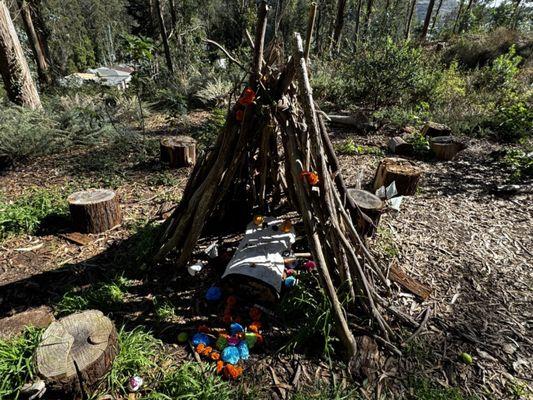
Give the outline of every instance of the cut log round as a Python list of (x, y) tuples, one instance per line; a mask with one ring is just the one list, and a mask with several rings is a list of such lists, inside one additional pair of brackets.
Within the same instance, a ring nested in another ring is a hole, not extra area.
[(187, 136), (178, 136), (176, 137), (171, 137), (163, 138), (160, 143), (161, 155), (161, 162), (167, 164), (172, 168), (179, 168), (191, 166), (196, 163), (196, 140)]
[(430, 139), (430, 147), (438, 160), (449, 161), (454, 159), (456, 155), (466, 147), (465, 144), (459, 141), (451, 136), (438, 136)]
[(425, 124), (422, 130), (422, 135), (425, 136), (429, 137), (446, 136), (450, 136), (451, 134), (451, 128), (443, 124), (436, 123), (430, 121)]
[(71, 194), (68, 199), (71, 216), (74, 227), (80, 232), (87, 233), (98, 233), (106, 231), (121, 223), (122, 217), (118, 197), (114, 191), (105, 189), (91, 189), (93, 190), (82, 191)]
[(414, 195), (416, 191), (418, 183), (422, 174), (421, 170), (408, 160), (397, 158), (384, 158), (381, 162), (376, 172), (374, 183), (374, 189), (376, 190), (383, 186), (387, 187), (389, 185), (394, 181), (399, 195)]
[(355, 203), (361, 210), (364, 213), (372, 220), (372, 224), (366, 223), (362, 233), (368, 236), (372, 236), (375, 232), (384, 208), (384, 202), (377, 196), (367, 191), (359, 189), (348, 189), (348, 195), (353, 199)]
[(73, 314), (51, 324), (43, 334), (41, 342), (35, 352), (35, 364), (38, 375), (47, 382), (47, 387), (52, 391), (77, 398), (93, 390), (105, 374), (109, 371), (118, 352), (117, 333), (113, 322), (97, 310), (90, 310), (79, 313)]
[(413, 150), (413, 145), (407, 142), (402, 138), (398, 136), (390, 138), (388, 145), (389, 149), (395, 154), (402, 155), (408, 155), (412, 154)]

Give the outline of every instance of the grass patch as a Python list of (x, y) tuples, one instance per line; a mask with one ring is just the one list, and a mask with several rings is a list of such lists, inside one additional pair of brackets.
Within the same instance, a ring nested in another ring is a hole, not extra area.
[(214, 370), (214, 366), (207, 367), (207, 371), (204, 373), (198, 364), (187, 362), (176, 368), (172, 368), (168, 371), (164, 373), (154, 391), (144, 398), (147, 400), (172, 400), (176, 399), (185, 400), (232, 400), (238, 398), (236, 390), (229, 383), (224, 381), (218, 376)]
[(79, 291), (70, 291), (66, 293), (59, 302), (55, 305), (56, 313), (61, 316), (88, 309), (94, 308), (106, 311), (111, 311), (116, 309), (122, 305), (124, 301), (125, 293), (127, 286), (127, 282), (124, 278), (120, 278), (112, 283), (102, 283), (90, 288)]
[(58, 190), (34, 189), (12, 202), (0, 196), (0, 240), (12, 234), (19, 234), (23, 233), (30, 234), (34, 234), (38, 229), (44, 219), (49, 216), (56, 215), (62, 216), (67, 214), (67, 203), (64, 198)]
[(157, 320), (162, 322), (165, 321), (171, 321), (176, 315), (175, 308), (173, 304), (167, 301), (161, 302), (161, 303), (156, 299), (155, 298), (154, 303), (154, 304), (156, 308), (155, 313)]
[(394, 239), (394, 235), (392, 231), (388, 228), (378, 227), (377, 234), (378, 239), (376, 245), (378, 251), (389, 258), (393, 258), (397, 257), (400, 253), (399, 249), (396, 244)]
[(350, 156), (367, 154), (372, 155), (383, 156), (383, 151), (379, 148), (374, 146), (370, 146), (356, 145), (352, 139), (348, 139), (339, 144), (335, 145), (335, 149), (338, 154), (345, 155), (350, 155)]
[(6, 340), (0, 339), (0, 399), (19, 399), (19, 388), (34, 378), (36, 375), (33, 364), (33, 354), (41, 338), (42, 330), (33, 328), (29, 328), (20, 336)]
[(161, 348), (161, 342), (155, 338), (149, 333), (138, 327), (131, 331), (126, 331), (123, 327), (118, 334), (118, 340), (120, 348), (119, 353), (113, 363), (112, 369), (107, 375), (106, 380), (107, 388), (110, 393), (127, 393), (127, 387), (128, 379), (135, 375), (143, 377), (148, 384), (151, 376), (153, 376), (157, 367), (157, 358)]

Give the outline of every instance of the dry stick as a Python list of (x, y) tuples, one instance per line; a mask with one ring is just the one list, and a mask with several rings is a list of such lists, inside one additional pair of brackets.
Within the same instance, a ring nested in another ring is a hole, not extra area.
[(316, 227), (310, 209), (310, 205), (306, 194), (309, 190), (308, 185), (299, 178), (302, 171), (296, 159), (297, 151), (295, 141), (295, 133), (291, 126), (287, 126), (287, 142), (286, 161), (290, 166), (296, 197), (304, 222), (307, 235), (311, 242), (312, 253), (318, 262), (319, 271), (327, 293), (332, 304), (333, 312), (339, 336), (350, 358), (356, 354), (357, 348), (355, 339), (348, 326), (342, 306), (337, 296), (336, 291), (330, 276), (327, 263), (323, 253), (321, 241), (316, 231)]
[(422, 332), (431, 314), (431, 307), (429, 307), (425, 310), (423, 319), (421, 322), (419, 326), (413, 334), (401, 344), (403, 346), (407, 345), (410, 342)]
[(256, 91), (261, 77), (261, 69), (263, 64), (264, 50), (264, 43), (266, 31), (267, 23), (267, 19), (268, 7), (267, 2), (265, 0), (261, 1), (259, 8), (258, 19), (254, 44), (254, 55), (252, 63), (252, 74), (250, 78), (251, 85)]
[(312, 36), (314, 29), (315, 22), (316, 16), (317, 5), (314, 1), (310, 7), (309, 13), (309, 17), (306, 36), (306, 41), (304, 53), (304, 57), (307, 62), (309, 59), (310, 48), (311, 44)]
[(217, 47), (233, 62), (246, 72), (250, 72), (249, 71), (240, 61), (235, 58), (221, 45), (215, 41), (213, 40), (208, 39), (204, 39), (205, 42), (215, 45)]
[(252, 50), (256, 49), (255, 48), (254, 42), (250, 33), (247, 28), (245, 31), (245, 37)]

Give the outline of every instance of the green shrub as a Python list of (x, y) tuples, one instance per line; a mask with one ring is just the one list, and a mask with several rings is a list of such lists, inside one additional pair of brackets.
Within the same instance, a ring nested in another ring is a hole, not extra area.
[(192, 132), (191, 131), (191, 136), (195, 138), (198, 142), (200, 148), (208, 147), (214, 144), (218, 135), (223, 127), (225, 126), (227, 114), (227, 110), (220, 108), (216, 108), (212, 110), (212, 111), (207, 121), (198, 129)]
[(0, 339), (0, 399), (12, 399), (17, 400), (19, 397), (19, 390), (23, 385), (36, 377), (33, 361), (33, 355), (36, 348), (40, 341), (42, 331), (34, 328), (28, 328), (23, 334), (11, 339)]
[(509, 150), (508, 149), (504, 159), (504, 163), (510, 168), (512, 172), (511, 176), (511, 180), (517, 182), (529, 178), (533, 177), (533, 147), (527, 146), (524, 148), (518, 148)]
[(67, 204), (60, 192), (56, 190), (33, 189), (13, 202), (9, 202), (0, 196), (0, 239), (11, 234), (15, 234), (26, 233), (31, 234), (35, 233), (45, 218), (51, 215), (66, 215), (67, 209)]
[(353, 139), (348, 139), (339, 144), (335, 145), (335, 149), (338, 154), (345, 155), (351, 155), (351, 156), (355, 155), (370, 154), (379, 156), (383, 154), (382, 150), (377, 147), (371, 146), (356, 145)]

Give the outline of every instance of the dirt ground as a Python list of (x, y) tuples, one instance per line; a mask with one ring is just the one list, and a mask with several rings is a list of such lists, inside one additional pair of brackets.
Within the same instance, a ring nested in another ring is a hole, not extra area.
[[(472, 140), (467, 149), (451, 162), (415, 161), (424, 171), (418, 194), (404, 199), (400, 212), (391, 212), (385, 215), (373, 244), (383, 263), (400, 265), (409, 275), (432, 287), (431, 297), (423, 302), (396, 286), (394, 296), (396, 306), (419, 321), (428, 306), (431, 313), (423, 332), (403, 350), (404, 356), (400, 358), (384, 354), (378, 380), (371, 389), (383, 393), (394, 393), (399, 396), (409, 393), (411, 377), (426, 377), (444, 387), (460, 387), (465, 393), (493, 399), (530, 398), (533, 372), (533, 227), (533, 195), (498, 196), (493, 193), (494, 186), (507, 182), (509, 172), (501, 167), (496, 157), (501, 147), (483, 140)], [(165, 171), (155, 158), (139, 160), (134, 154), (116, 159), (116, 169), (99, 171), (90, 167), (107, 150), (95, 149), (91, 151), (46, 157), (4, 172), (0, 177), (1, 192), (6, 198), (15, 199), (33, 187), (54, 188), (66, 192), (77, 185), (108, 184), (116, 188), (121, 200), (125, 219), (123, 225), (102, 235), (87, 235), (87, 245), (80, 245), (61, 237), (67, 230), (64, 220), (36, 236), (20, 235), (0, 243), (0, 317), (56, 301), (70, 288), (87, 286), (120, 270), (126, 258), (132, 258), (139, 243), (134, 241), (148, 221), (161, 221), (179, 198), (189, 171)], [(209, 283), (180, 274), (171, 281), (168, 264), (151, 274), (149, 280), (141, 270), (128, 299), (128, 307), (114, 312), (113, 317), (132, 326), (141, 323), (154, 327), (159, 336), (183, 358), (192, 356), (175, 346), (175, 331), (202, 321), (195, 299)], [(261, 383), (271, 388), (271, 397), (284, 398), (298, 383), (293, 380), (296, 373), (311, 382), (318, 376), (328, 376), (332, 371), (323, 361), (306, 359), (303, 355), (271, 355), (267, 348), (248, 373), (250, 382)], [(340, 156), (347, 182), (353, 185), (362, 170), (365, 184), (371, 181), (376, 167), (383, 154)], [(162, 293), (177, 306), (179, 320), (170, 326), (161, 326), (154, 322), (152, 297)], [(358, 136), (348, 132), (337, 132), (334, 142), (339, 143), (351, 136), (356, 144), (385, 149), (387, 140), (384, 135)], [(458, 358), (463, 351), (473, 356), (473, 364), (467, 365)], [(342, 379), (347, 379), (340, 365), (332, 370)], [(149, 135), (157, 137), (173, 130), (155, 130)], [(176, 281), (189, 290), (176, 291)], [(287, 373), (275, 375), (272, 366), (277, 371), (283, 367)], [(194, 116), (200, 124), (202, 117)]]

